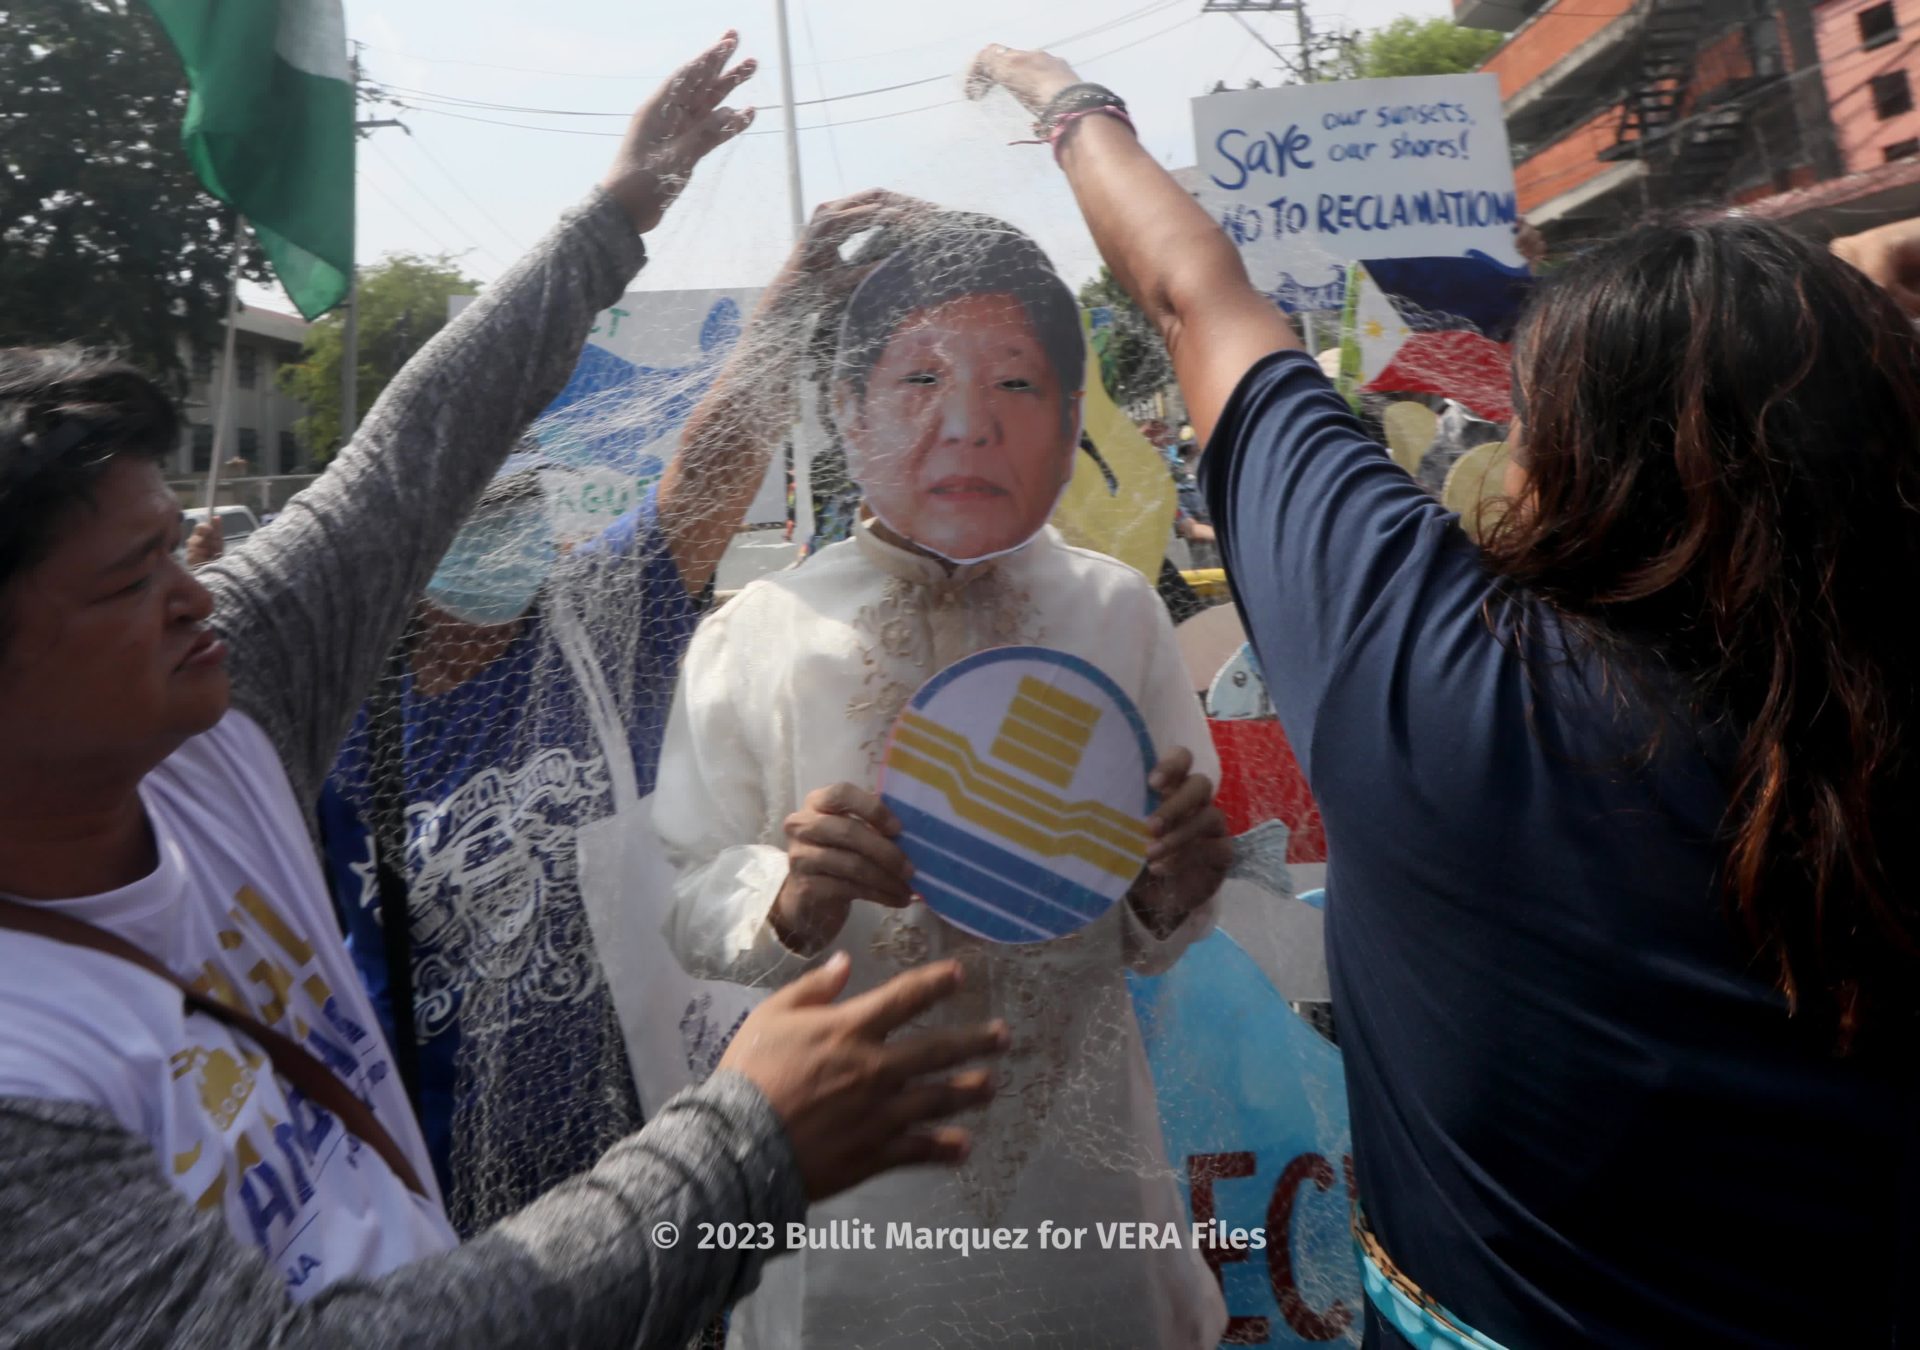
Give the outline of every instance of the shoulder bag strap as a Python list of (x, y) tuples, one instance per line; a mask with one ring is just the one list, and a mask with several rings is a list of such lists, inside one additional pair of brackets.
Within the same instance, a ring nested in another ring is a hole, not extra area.
[(407, 1157), (374, 1114), (332, 1071), (292, 1040), (249, 1015), (198, 992), (152, 956), (117, 935), (80, 920), (33, 905), (0, 899), (0, 929), (22, 932), (110, 955), (136, 966), (177, 988), (188, 1007), (212, 1017), (253, 1040), (268, 1056), (276, 1073), (311, 1101), (334, 1114), (348, 1131), (372, 1148), (409, 1189), (425, 1198), (427, 1193)]

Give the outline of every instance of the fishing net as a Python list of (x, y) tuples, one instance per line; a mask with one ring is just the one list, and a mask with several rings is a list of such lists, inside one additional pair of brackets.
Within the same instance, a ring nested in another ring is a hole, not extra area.
[[(780, 1258), (731, 1320), (734, 1342), (754, 1347), (1358, 1343), (1361, 1289), (1346, 1230), (1351, 1177), (1338, 1051), (1300, 1015), (1328, 998), (1314, 888), (1326, 853), (1317, 813), (1258, 683), (1218, 574), (1170, 569), (1177, 473), (1137, 423), (1185, 420), (1158, 339), (1125, 306), (1082, 307), (1048, 255), (1089, 251), (1028, 202), (1060, 190), (1051, 164), (1009, 149), (992, 175), (942, 177), (933, 204), (886, 199), (819, 233), (793, 273), (732, 278), (730, 287), (633, 292), (600, 317), (569, 387), (529, 432), (451, 550), (344, 747), (322, 816), (356, 956), (398, 1017), (457, 1227), (471, 1233), (584, 1167), (677, 1089), (706, 1075), (751, 1004), (801, 967), (767, 921), (786, 869), (784, 822), (817, 787), (898, 785), (911, 719), (958, 802), (1017, 825), (1043, 820), (1107, 861), (1143, 844), (1126, 811), (1074, 796), (1092, 695), (1043, 678), (969, 737), (914, 702), (929, 682), (985, 651), (1033, 647), (1091, 666), (1137, 713), (1145, 750), (1193, 749), (1242, 840), (1214, 922), (1161, 940), (1117, 903), (1059, 937), (998, 941), (934, 905), (853, 904), (833, 943), (854, 956), (856, 990), (935, 956), (960, 956), (970, 979), (930, 1024), (1008, 1018), (1015, 1044), (962, 1167), (891, 1174), (812, 1211), (810, 1249)], [(711, 203), (735, 162), (723, 151), (649, 244), (656, 259), (721, 226)], [(1000, 95), (923, 123), (926, 142), (1019, 140), (1027, 120)], [(1351, 345), (1354, 319), (1333, 295), (1303, 323), (1315, 345)], [(1371, 407), (1409, 445), (1440, 426)], [(1400, 304), (1396, 321), (1459, 332), (1463, 323)], [(1414, 362), (1413, 390), (1445, 389), (1453, 372)], [(1161, 595), (1184, 587), (1179, 629)], [(950, 853), (954, 879), (982, 860)], [(1298, 275), (1336, 264), (1302, 255)]]

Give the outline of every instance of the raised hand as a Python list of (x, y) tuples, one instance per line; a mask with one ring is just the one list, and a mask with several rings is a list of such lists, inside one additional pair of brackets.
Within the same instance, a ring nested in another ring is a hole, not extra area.
[(750, 58), (729, 69), (725, 66), (737, 47), (737, 34), (730, 29), (720, 41), (671, 76), (634, 115), (602, 185), (627, 211), (639, 233), (653, 229), (684, 188), (695, 165), (710, 152), (743, 131), (753, 121), (754, 109), (735, 110), (721, 105), (728, 95), (757, 71), (757, 63)]
[(1038, 115), (1055, 95), (1080, 81), (1078, 76), (1065, 61), (1044, 51), (1014, 49), (998, 44), (989, 44), (976, 56), (966, 83), (966, 96), (976, 99), (983, 97), (995, 86), (1003, 87), (1031, 113)]
[(187, 567), (196, 568), (219, 559), (224, 551), (223, 525), (218, 515), (213, 513), (194, 527), (185, 546), (184, 555)]
[(1515, 225), (1516, 248), (1528, 266), (1535, 269), (1545, 260), (1548, 250), (1545, 238), (1531, 222), (1521, 218)]
[(809, 1200), (821, 1200), (897, 1166), (964, 1160), (971, 1141), (959, 1127), (932, 1127), (932, 1123), (989, 1100), (994, 1092), (990, 1072), (980, 1069), (942, 1076), (963, 1062), (1003, 1053), (1010, 1037), (1004, 1022), (935, 1031), (889, 1042), (888, 1035), (953, 993), (961, 985), (961, 966), (952, 960), (911, 971), (841, 1005), (832, 1002), (845, 987), (851, 963), (839, 952), (824, 965), (770, 996), (743, 1023), (719, 1064), (754, 1081), (785, 1125)]
[(769, 289), (767, 304), (813, 308), (822, 301), (854, 288), (869, 268), (843, 261), (840, 250), (849, 239), (867, 230), (883, 227), (936, 208), (921, 200), (882, 189), (870, 189), (822, 204), (814, 210), (803, 235)]
[(1920, 318), (1920, 218), (1896, 222), (1832, 241), (1832, 251), (1886, 289), (1909, 317)]

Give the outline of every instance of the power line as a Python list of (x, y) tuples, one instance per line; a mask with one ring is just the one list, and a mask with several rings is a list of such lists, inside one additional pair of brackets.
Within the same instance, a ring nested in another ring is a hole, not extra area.
[[(445, 210), (434, 197), (424, 192), (417, 192), (421, 199), (434, 209), (456, 232), (465, 233), (465, 227)], [(400, 179), (414, 186), (401, 169), (374, 144), (370, 142), (368, 147), (383, 164)], [(485, 254), (503, 267), (508, 266), (508, 262), (490, 248), (469, 236), (472, 247)]]
[[(438, 65), (446, 65), (578, 79), (657, 83), (667, 78), (665, 74), (650, 75), (571, 71), (441, 57), (428, 57), (362, 42), (362, 48), (409, 60)], [(1155, 0), (1130, 12), (1043, 46), (1050, 48), (1108, 31), (1149, 14), (1184, 4), (1187, 0)], [(815, 67), (868, 61), (946, 45), (955, 39), (943, 39), (879, 52), (821, 59), (802, 64)]]
[(408, 103), (399, 105), (411, 111), (493, 126), (536, 131), (552, 134), (562, 134), (610, 139), (619, 139), (624, 133), (620, 132), (544, 126), (471, 115), (442, 108)]
[[(382, 83), (377, 88), (393, 91), (408, 97), (455, 106), (463, 106), (486, 110), (545, 116), (604, 118), (626, 120), (631, 118), (633, 110), (603, 111), (546, 108), (478, 100), (400, 85)], [(919, 87), (948, 80), (951, 76), (941, 75), (841, 94), (796, 101), (795, 107), (806, 107), (867, 97)]]
[[(542, 116), (629, 119), (633, 110), (611, 111), (547, 108), (476, 99), (392, 83), (371, 82), (377, 89), (405, 95), (407, 99), (477, 110)], [(1185, 0), (1154, 0), (1148, 4), (1103, 23), (1045, 44), (1048, 50), (1114, 30), (1148, 16), (1185, 4)], [(810, 107), (868, 97), (951, 81), (954, 77), (949, 73), (860, 90), (796, 101), (794, 107)], [(1101, 59), (1112, 51), (1097, 56), (1082, 58), (1083, 63)]]
[(423, 141), (410, 136), (410, 140), (478, 214), (481, 218), (487, 222), (514, 251), (516, 256), (526, 251), (525, 246), (500, 224), (477, 199), (470, 194), (454, 175)]
[[(412, 111), (489, 125), (542, 132), (599, 138), (619, 138), (624, 132), (548, 126), (477, 116), (465, 111), (454, 111), (447, 107), (425, 105), (403, 100), (389, 100)], [(798, 126), (796, 132), (831, 130), (886, 120), (958, 105), (968, 101), (962, 97), (895, 111), (841, 121), (828, 125)], [(1200, 16), (1195, 13), (1175, 24), (1093, 56), (1081, 58), (1079, 64), (1088, 65), (1164, 36), (1196, 21)], [(744, 132), (745, 137), (785, 134), (787, 128), (779, 127)]]
[(368, 175), (363, 171), (357, 174), (358, 181), (369, 187), (384, 201), (405, 220), (440, 245), (443, 255), (458, 256), (466, 251), (455, 248), (433, 230), (423, 224), (384, 190)]
[[(415, 112), (496, 126), (556, 134), (564, 134), (616, 140), (625, 134), (621, 132), (554, 127), (475, 116), (442, 108), (405, 105)], [(800, 126), (796, 130), (802, 133), (840, 128), (887, 120), (965, 103), (965, 98), (956, 98), (887, 113), (842, 121), (830, 125)], [(786, 128), (769, 128), (741, 133), (743, 137), (785, 135)]]
[[(843, 188), (846, 180), (838, 149), (837, 136), (833, 134), (832, 113), (827, 113), (828, 142), (836, 173), (836, 185)], [(800, 11), (809, 53), (817, 57), (817, 43), (811, 24), (810, 6), (802, 0)], [(818, 90), (824, 95), (824, 80), (820, 72), (820, 64), (817, 60), (812, 63)]]

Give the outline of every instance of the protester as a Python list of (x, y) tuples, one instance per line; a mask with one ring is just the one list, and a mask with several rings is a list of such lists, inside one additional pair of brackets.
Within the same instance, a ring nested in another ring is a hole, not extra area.
[[(1164, 335), (1206, 452), (1201, 470), (1241, 615), (1326, 821), (1330, 850), (1327, 935), (1351, 1107), (1371, 1345), (1886, 1345), (1909, 1336), (1912, 1235), (1920, 1219), (1913, 1061), (1920, 937), (1914, 834), (1919, 634), (1897, 599), (1920, 572), (1920, 367), (1913, 331), (1884, 292), (1810, 245), (1765, 222), (1713, 218), (1645, 225), (1562, 265), (1545, 283), (1516, 341), (1515, 506), (1483, 550), (1371, 442), (1273, 307), (1252, 289), (1232, 243), (1138, 143), (1113, 97), (1047, 54), (988, 48), (978, 67), (1040, 117), (1108, 265)], [(1852, 253), (1901, 286), (1920, 274), (1910, 239)]]
[(1480, 418), (1456, 400), (1435, 398), (1437, 415), (1434, 438), (1419, 460), (1415, 477), (1421, 486), (1437, 498), (1442, 497), (1448, 475), (1455, 464), (1469, 451), (1482, 445), (1504, 441), (1509, 425)]
[[(540, 486), (538, 441), (528, 440), (521, 470), (495, 480), (441, 562), (379, 688), (358, 714), (320, 803), (327, 866), (357, 965), (403, 1065), (409, 1065), (426, 1142), (458, 1232), (475, 1232), (576, 1174), (641, 1123), (641, 1110), (610, 991), (588, 934), (579, 882), (577, 832), (615, 808), (608, 764), (572, 661), (590, 660), (616, 688), (640, 795), (649, 793), (678, 666), (715, 572), (788, 428), (796, 324), (844, 281), (838, 246), (885, 215), (885, 196), (871, 193), (821, 208), (685, 429), (657, 487), (618, 522), (561, 561)], [(546, 608), (554, 594), (600, 629), (569, 660)], [(404, 958), (408, 979), (393, 980), (391, 964)]]
[(1209, 512), (1195, 475), (1200, 451), (1199, 442), (1190, 438), (1176, 443), (1170, 442), (1167, 451), (1176, 488), (1175, 533), (1188, 543), (1195, 567), (1217, 567), (1217, 555), (1214, 549), (1216, 539)]
[[(977, 1126), (975, 1154), (955, 1178), (905, 1174), (816, 1210), (814, 1222), (981, 1224), (1036, 1231), (1042, 1223), (1185, 1222), (1166, 1156), (1124, 974), (1165, 970), (1208, 928), (1231, 848), (1212, 797), (1213, 747), (1162, 608), (1138, 572), (1103, 555), (1065, 545), (1046, 523), (1074, 466), (1086, 364), (1075, 300), (1033, 242), (1000, 221), (931, 209), (894, 229), (891, 250), (863, 282), (840, 321), (826, 396), (868, 509), (853, 539), (827, 548), (801, 568), (755, 582), (702, 625), (689, 650), (662, 756), (654, 822), (680, 877), (667, 935), (689, 974), (747, 984), (784, 984), (838, 945), (854, 953), (856, 987), (871, 987), (926, 954), (960, 955), (972, 979), (968, 1015), (1003, 1015), (1016, 1035), (999, 1102)], [(875, 793), (883, 746), (914, 691), (962, 657), (1007, 644), (1038, 644), (1089, 662), (1130, 695), (1159, 754), (1157, 842), (1129, 897), (1068, 939), (1013, 945), (976, 938), (918, 904), (897, 821)], [(735, 1314), (755, 1347), (964, 1344), (1212, 1346), (1226, 1324), (1219, 1287), (1195, 1250), (1100, 1251), (1084, 1250), (936, 1264), (917, 1251), (808, 1251), (787, 1265)]]
[(683, 1345), (694, 1328), (755, 1280), (762, 1254), (709, 1249), (695, 1225), (797, 1220), (806, 1204), (892, 1165), (964, 1155), (965, 1136), (922, 1124), (987, 1097), (984, 1073), (924, 1079), (1003, 1039), (994, 1028), (968, 1028), (882, 1045), (883, 1037), (953, 989), (957, 971), (936, 966), (840, 1007), (824, 1006), (846, 982), (844, 961), (774, 998), (744, 1026), (722, 1070), (576, 1180), (457, 1251), (414, 1123), (336, 929), (308, 837), (306, 813), (346, 722), (462, 516), (526, 423), (564, 383), (593, 320), (644, 260), (642, 243), (702, 157), (751, 120), (719, 105), (753, 65), (727, 69), (732, 33), (676, 75), (634, 118), (603, 185), (395, 378), (330, 471), (275, 523), (196, 576), (175, 559), (182, 516), (159, 468), (178, 442), (179, 414), (154, 384), (124, 366), (59, 348), (0, 354), (0, 895), (0, 1105), (0, 1343), (26, 1345)]

